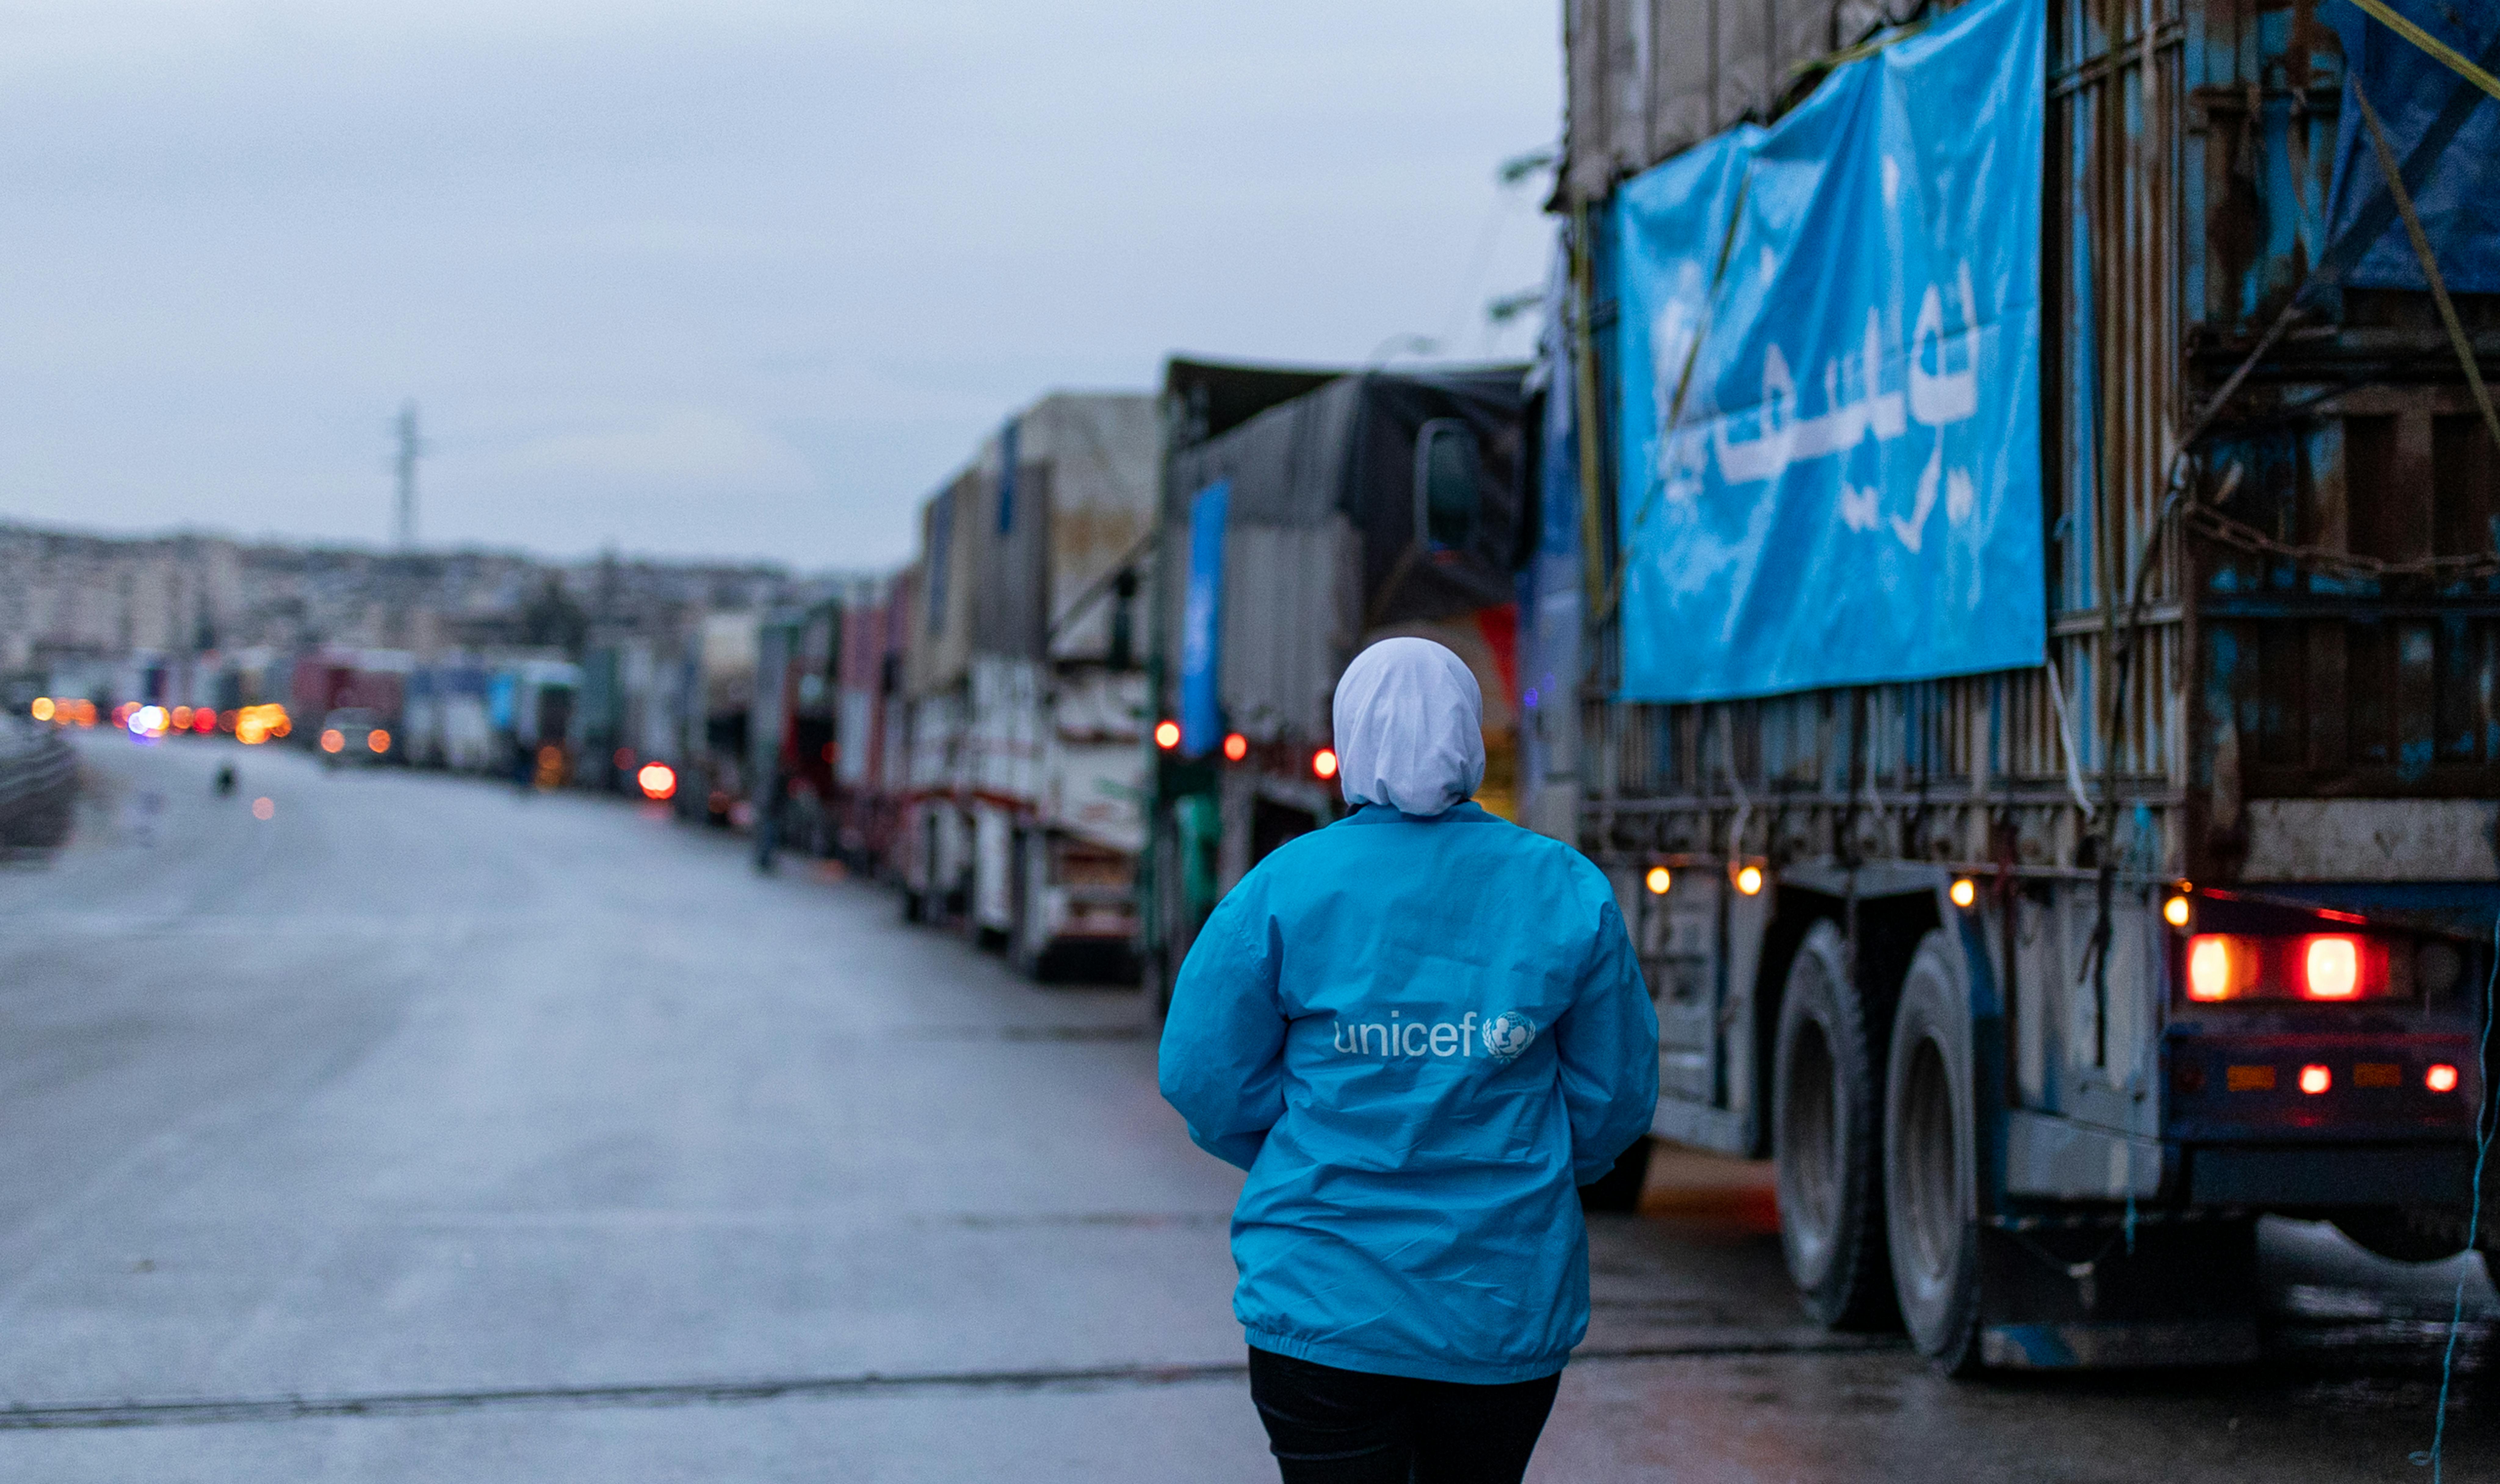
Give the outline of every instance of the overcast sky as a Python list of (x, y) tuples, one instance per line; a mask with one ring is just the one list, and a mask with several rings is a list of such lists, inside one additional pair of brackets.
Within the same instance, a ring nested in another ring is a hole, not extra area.
[(1230, 8), (1117, 0), (1034, 5), (822, 0), (21, 0), (0, 15), (0, 519), (115, 532), (183, 528), (381, 543), (390, 532), (392, 418), (406, 397), (424, 409), (421, 539), (538, 550), (771, 557), (803, 568), (881, 566), (906, 555), (910, 509), (1010, 409), (1050, 388), (1151, 388), (1168, 351), (1302, 362), (1361, 362), (1394, 335), (1428, 334), (1467, 355), (1524, 354), (1532, 326), (1489, 336), (1483, 302), (1540, 280), (1550, 234), (1536, 212), (1543, 182), (1502, 191), (1496, 165), (1555, 137), (1559, 115), (1557, 7), (1529, 0), (1275, 0)]

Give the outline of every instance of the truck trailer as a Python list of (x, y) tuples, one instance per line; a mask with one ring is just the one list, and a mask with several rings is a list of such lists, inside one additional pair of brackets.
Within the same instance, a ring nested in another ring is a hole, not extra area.
[(908, 780), (898, 841), (907, 912), (924, 919), (960, 921), (1029, 974), (1127, 977), (1136, 926), (1135, 859), (1142, 843), (1145, 682), (1138, 646), (1142, 565), (1149, 554), (1162, 430), (1150, 394), (1052, 394), (1011, 418), (923, 509), (923, 541), (904, 666), (909, 709)]
[[(1838, 1328), (1898, 1323), (1947, 1370), (2219, 1362), (2255, 1351), (2254, 1221), (2265, 1212), (2330, 1220), (2373, 1251), (2422, 1260), (2465, 1248), (2493, 959), (2500, 785), (2500, 428), (2482, 378), (2500, 369), (2500, 103), (2346, 0), (1977, 0), (1892, 26), (1871, 5), (1759, 0), (1572, 0), (1565, 11), (1569, 122), (1557, 188), (1569, 264), (1547, 369), (1545, 501), (1533, 601), (1530, 671), (1562, 677), (1531, 709), (1530, 787), (1572, 803), (1555, 819), (1613, 878), (1661, 1015), (1661, 1137), (1775, 1161), (1785, 1254), (1809, 1312)], [(2488, 72), (2500, 58), (2500, 15), (2404, 2), (2401, 13)]]

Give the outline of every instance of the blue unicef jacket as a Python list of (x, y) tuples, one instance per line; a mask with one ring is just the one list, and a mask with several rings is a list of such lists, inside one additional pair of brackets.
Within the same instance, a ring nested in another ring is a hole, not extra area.
[(1231, 1229), (1238, 1277), (1234, 1308), (1252, 1346), (1343, 1369), (1484, 1385), (1538, 1378), (1559, 1371), (1588, 1327), (1587, 1245), (1575, 1186), (1597, 1178), (1651, 1124), (1657, 1097), (1658, 1024), (1605, 877), (1574, 850), (1462, 803), (1428, 818), (1374, 804), (1274, 851), (1222, 900), (1196, 940), (1178, 976), (1160, 1051), (1160, 1086), (1202, 1148), (1249, 1172)]

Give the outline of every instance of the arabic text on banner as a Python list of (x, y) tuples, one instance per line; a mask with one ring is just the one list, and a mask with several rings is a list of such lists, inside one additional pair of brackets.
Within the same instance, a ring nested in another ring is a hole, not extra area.
[(2045, 648), (2038, 365), (2044, 23), (2037, 0), (1977, 0), (1923, 34), (1835, 71), (1802, 106), (1767, 130), (1744, 127), (1714, 139), (1625, 184), (1616, 205), (1624, 698), (1676, 702), (1966, 673), (2042, 662)]

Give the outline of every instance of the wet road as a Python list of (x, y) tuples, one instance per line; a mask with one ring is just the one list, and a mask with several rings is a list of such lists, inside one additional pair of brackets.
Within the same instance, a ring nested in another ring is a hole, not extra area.
[[(0, 880), (0, 1479), (1271, 1480), (1242, 1374), (1223, 1238), (1236, 1178), (1194, 1149), (1153, 1091), (1152, 1044), (1134, 993), (1028, 986), (963, 944), (902, 925), (884, 893), (803, 868), (759, 880), (735, 841), (619, 803), (391, 771), (327, 774), (296, 755), (84, 738), (99, 790), (72, 848)], [(1646, 1216), (1601, 1220), (1594, 1234), (1598, 1313), (1538, 1457), (1539, 1480), (2418, 1479), (2406, 1455), (2426, 1445), (2451, 1271), (2375, 1264), (2319, 1228), (2284, 1226), (2269, 1235), (2277, 1360), (2231, 1372), (1954, 1384), (1885, 1340), (1827, 1337), (1797, 1322), (1750, 1171), (1666, 1161)], [(2448, 1477), (2500, 1476), (2468, 1346)], [(209, 775), (228, 756), (244, 768), (238, 796), (214, 798)]]

